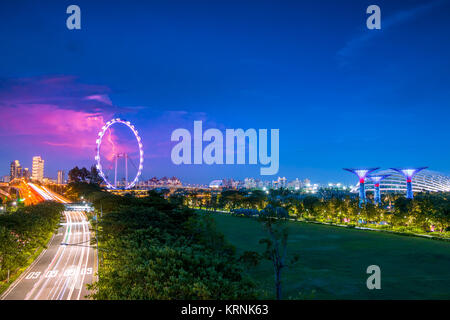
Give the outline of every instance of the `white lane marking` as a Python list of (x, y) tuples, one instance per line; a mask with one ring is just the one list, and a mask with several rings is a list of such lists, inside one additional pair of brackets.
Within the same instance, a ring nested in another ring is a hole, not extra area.
[(52, 271), (48, 271), (44, 276), (47, 278), (53, 278), (57, 276), (58, 272), (58, 270), (50, 270)]
[[(48, 297), (52, 300), (56, 299), (59, 300), (60, 298), (61, 291), (64, 290), (64, 289), (67, 284), (68, 279), (66, 278), (64, 279), (61, 275), (52, 288), (48, 296)], [(78, 251), (78, 248), (70, 247), (67, 251), (67, 257), (64, 264), (63, 270), (67, 270), (66, 269), (70, 260), (72, 260), (72, 265), (73, 265), (76, 255)], [(67, 243), (75, 243), (79, 242), (79, 237), (75, 239), (75, 232), (69, 236), (73, 239)], [(77, 222), (76, 216), (76, 212), (71, 212), (71, 224), (72, 222), (73, 221)], [(71, 231), (77, 227), (78, 230), (78, 226), (74, 226), (75, 227), (71, 229)], [(53, 291), (53, 294), (51, 298), (50, 297), (50, 296)], [(62, 289), (59, 288), (62, 286)], [(74, 254), (75, 251), (75, 256)]]
[[(81, 222), (76, 222), (69, 224), (72, 225), (89, 225), (89, 222), (87, 221), (83, 221)], [(68, 223), (61, 223), (61, 225), (65, 225)]]
[[(54, 267), (55, 268), (57, 268), (60, 262), (66, 251), (67, 246), (60, 246), (57, 253), (52, 261), (48, 267), (46, 271), (49, 271), (56, 258), (58, 258), (58, 259)], [(67, 238), (69, 243), (70, 237), (71, 237), (70, 233), (71, 229), (69, 232), (71, 217), (70, 212), (65, 211), (64, 213), (66, 217), (66, 221), (69, 223), (66, 227), (66, 231), (63, 239)], [(47, 285), (50, 279), (51, 278), (47, 278), (34, 298), (34, 300), (38, 299), (44, 289)], [(30, 297), (41, 282), (39, 281), (33, 288), (33, 290), (27, 295), (26, 300)], [(60, 251), (61, 247), (62, 249), (60, 253)], [(42, 277), (41, 280), (43, 279)]]
[(30, 272), (25, 278), (25, 279), (30, 280), (30, 279), (34, 280), (39, 278), (41, 274), (41, 272)]
[[(63, 273), (63, 277), (68, 277), (76, 275), (91, 275), (93, 272), (93, 268), (89, 268), (83, 267), (85, 268), (70, 268), (64, 271)], [(57, 276), (59, 272), (59, 270), (51, 270), (43, 274), (40, 272), (32, 272), (28, 273), (25, 279), (29, 280), (32, 279), (36, 279), (40, 277), (40, 276), (44, 276), (46, 278), (53, 278)]]
[[(68, 299), (72, 297), (74, 290), (80, 290), (74, 298), (79, 300), (81, 295), (86, 275), (93, 275), (93, 268), (87, 268), (92, 250), (90, 246), (90, 236), (89, 223), (84, 213), (78, 212), (64, 212), (67, 221), (63, 240), (70, 244), (81, 243), (77, 248), (64, 246), (59, 246), (56, 253), (45, 272), (22, 273), (14, 287), (27, 276), (27, 279), (39, 280), (35, 283), (32, 289), (28, 293), (25, 299), (32, 297), (35, 291), (40, 290), (33, 299), (38, 299), (45, 288), (49, 288), (49, 281), (57, 286), (50, 288), (54, 291), (53, 298), (57, 295), (60, 300), (63, 297), (68, 287), (71, 287)], [(73, 257), (74, 266), (78, 261), (78, 267), (67, 272), (64, 278), (64, 272), (59, 272), (58, 267), (62, 261), (66, 260), (62, 271), (66, 269), (68, 262)], [(29, 270), (41, 258), (47, 249), (44, 249), (43, 253), (30, 265)], [(57, 293), (62, 284), (62, 289)], [(38, 287), (43, 283), (42, 288)], [(46, 297), (50, 298), (51, 293)], [(81, 237), (83, 242), (79, 242)], [(2, 294), (2, 299), (6, 296)], [(5, 294), (9, 294), (9, 290)], [(82, 231), (79, 231), (81, 226)], [(52, 242), (55, 235), (53, 235)], [(57, 261), (55, 265), (52, 265)]]
[[(28, 300), (33, 294), (40, 284), (43, 278), (41, 278), (26, 295), (24, 300)], [(60, 257), (61, 255), (60, 250), (64, 251), (66, 247), (64, 246), (61, 250), (61, 246), (59, 246), (57, 251), (54, 257), (51, 262), (47, 268), (45, 272), (49, 271), (56, 258), (59, 256)], [(66, 221), (68, 221), (68, 215), (66, 211), (64, 211), (64, 214), (66, 218)], [(67, 224), (66, 229), (64, 234), (67, 234), (69, 226)]]
[[(67, 289), (67, 288), (72, 286), (72, 283), (75, 283), (77, 278), (78, 278), (78, 272), (70, 272), (68, 277), (64, 283), (64, 285), (61, 289), (59, 294), (57, 298), (59, 300), (63, 299), (64, 296)], [(72, 264), (70, 267), (70, 269), (74, 268), (71, 266), (76, 266), (76, 261), (78, 261), (78, 265), (75, 270), (79, 270), (81, 263), (80, 259), (82, 258), (82, 254), (84, 250), (84, 245), (81, 250), (79, 245), (76, 249), (77, 250), (71, 250), (76, 252), (75, 253), (71, 255), (73, 256)], [(78, 236), (76, 241), (78, 241), (75, 243), (80, 243), (80, 241), (84, 240), (84, 234), (82, 239), (80, 239), (80, 236), (81, 232), (79, 231), (80, 227), (80, 223), (76, 225), (77, 229), (77, 232)], [(76, 218), (75, 216), (75, 220), (78, 222), (83, 220), (83, 218), (80, 212), (75, 212)], [(71, 293), (71, 289), (69, 289), (69, 293)], [(75, 278), (72, 276), (75, 275)], [(58, 288), (59, 290), (59, 285)]]
[[(86, 226), (86, 228), (85, 232), (86, 232), (87, 241), (88, 245), (88, 249), (86, 250), (85, 265), (83, 269), (86, 271), (81, 275), (83, 275), (81, 279), (81, 285), (77, 296), (77, 300), (80, 300), (80, 298), (84, 283), (86, 274), (92, 274), (92, 268), (87, 268), (90, 253), (91, 249), (90, 242), (90, 233), (89, 226)], [(87, 218), (84, 214), (82, 215), (86, 218)], [(84, 226), (83, 226), (84, 230), (85, 228)]]
[[(78, 280), (79, 273), (78, 271), (74, 279), (73, 280), (71, 288), (68, 295), (67, 300), (70, 300)], [(85, 255), (85, 245), (83, 245), (82, 249), (78, 263), (77, 270), (81, 270), (81, 268)], [(85, 244), (86, 238), (86, 231), (85, 229), (86, 225), (84, 224), (82, 224), (83, 232), (82, 230), (83, 236), (83, 244)], [(82, 222), (84, 221), (84, 217), (83, 214), (79, 213), (78, 213)]]
[[(67, 243), (71, 243), (72, 233), (73, 229), (71, 225), (72, 220), (72, 216), (70, 212), (68, 212), (67, 219), (67, 223), (69, 228), (67, 234), (66, 234), (64, 239), (65, 243), (64, 249), (58, 259), (56, 265), (55, 263), (55, 268), (58, 267), (61, 261), (67, 261), (67, 259), (63, 259), (63, 257), (67, 256), (70, 252), (70, 248), (67, 247)], [(55, 287), (55, 284), (58, 283), (59, 279), (62, 277), (60, 272), (59, 275), (56, 279), (48, 279), (43, 285), (40, 291), (36, 297), (34, 298), (37, 299), (41, 295), (42, 291), (46, 288), (50, 288), (50, 290), (47, 295), (46, 298), (48, 300), (51, 294)]]

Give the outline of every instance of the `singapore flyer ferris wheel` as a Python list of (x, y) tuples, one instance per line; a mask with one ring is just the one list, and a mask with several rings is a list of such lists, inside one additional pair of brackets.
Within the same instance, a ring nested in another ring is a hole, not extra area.
[[(108, 189), (118, 189), (120, 188), (129, 189), (135, 186), (138, 181), (143, 169), (143, 147), (141, 139), (135, 127), (128, 121), (119, 118), (115, 118), (107, 122), (102, 128), (98, 135), (96, 142), (96, 154), (95, 159), (97, 168)], [(136, 166), (131, 153), (130, 152), (118, 150), (114, 144), (109, 156), (110, 157), (102, 156), (101, 153), (102, 143), (105, 136), (109, 131), (108, 141), (113, 144), (111, 137), (111, 126), (120, 124), (124, 125), (130, 129), (138, 147), (137, 154), (140, 163)], [(123, 160), (124, 164), (124, 177), (121, 182), (118, 180), (119, 160)], [(129, 167), (134, 167), (136, 173), (130, 180), (129, 173)], [(110, 165), (105, 165), (102, 161), (107, 160), (105, 158), (110, 161)], [(106, 169), (111, 170), (110, 175), (106, 173)]]

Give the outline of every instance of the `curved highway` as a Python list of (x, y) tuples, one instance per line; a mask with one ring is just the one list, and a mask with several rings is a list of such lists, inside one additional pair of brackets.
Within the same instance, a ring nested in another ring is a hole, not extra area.
[(90, 226), (86, 215), (80, 211), (64, 211), (65, 220), (61, 225), (57, 234), (54, 235), (48, 246), (34, 262), (30, 266), (4, 293), (0, 298), (3, 300), (75, 300), (86, 299), (88, 292), (86, 284), (91, 283), (95, 280), (94, 277), (97, 271), (97, 266), (95, 245), (90, 243), (94, 235), (91, 235)]

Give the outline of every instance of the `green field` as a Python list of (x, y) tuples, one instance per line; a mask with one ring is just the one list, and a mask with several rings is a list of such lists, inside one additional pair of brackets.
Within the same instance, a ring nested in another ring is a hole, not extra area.
[[(292, 269), (285, 269), (283, 276), (283, 299), (302, 299), (450, 299), (450, 242), (376, 232), (297, 222), (288, 222), (290, 230), (288, 246), (288, 253), (299, 253), (300, 259)], [(220, 214), (212, 214), (216, 221), (218, 228), (237, 249), (239, 253), (246, 250), (262, 251), (264, 247), (257, 242), (266, 235), (256, 219)], [(252, 276), (266, 293), (266, 298), (274, 299), (274, 274), (271, 262), (264, 261), (250, 272)], [(366, 286), (366, 267), (373, 264), (381, 267), (381, 290), (368, 290)]]

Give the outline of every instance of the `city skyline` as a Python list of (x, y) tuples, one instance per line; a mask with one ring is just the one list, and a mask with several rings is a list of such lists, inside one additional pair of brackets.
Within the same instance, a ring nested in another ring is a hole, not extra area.
[[(31, 168), (31, 158), (38, 153), (45, 161), (46, 175), (56, 179), (58, 170), (68, 171), (75, 166), (88, 167), (95, 164), (95, 140), (104, 123), (117, 116), (134, 122), (142, 137), (145, 158), (142, 179), (174, 175), (189, 183), (208, 183), (214, 179), (229, 178), (244, 180), (245, 176), (259, 178), (259, 165), (175, 165), (170, 161), (171, 132), (178, 128), (192, 129), (194, 120), (202, 120), (206, 128), (217, 128), (222, 131), (228, 128), (280, 128), (280, 171), (270, 179), (280, 177), (307, 179), (324, 183), (337, 180), (350, 185), (353, 178), (342, 171), (342, 167), (411, 167), (425, 165), (436, 171), (449, 174), (450, 134), (446, 128), (449, 115), (450, 45), (446, 39), (450, 24), (447, 18), (450, 7), (449, 1), (411, 1), (406, 4), (381, 1), (383, 24), (381, 30), (366, 30), (365, 25), (365, 5), (337, 4), (332, 1), (276, 4), (264, 1), (256, 8), (249, 2), (230, 4), (201, 2), (189, 5), (178, 2), (157, 5), (118, 1), (108, 7), (109, 16), (104, 16), (104, 6), (84, 1), (79, 2), (85, 21), (81, 30), (74, 32), (58, 26), (65, 23), (65, 5), (26, 2), (22, 5), (40, 10), (20, 10), (8, 3), (1, 4), (0, 19), (10, 27), (0, 30), (4, 45), (0, 86), (0, 107), (2, 111), (0, 154), (4, 176), (8, 173), (10, 162), (19, 159), (23, 167)], [(45, 36), (36, 31), (45, 29)]]
[[(208, 181), (198, 183), (194, 183), (187, 181), (181, 181), (178, 177), (172, 176), (159, 176), (155, 175), (150, 177), (144, 177), (140, 179), (137, 184), (138, 187), (142, 187), (146, 183), (155, 179), (160, 180), (169, 179), (176, 179), (184, 185), (189, 185), (193, 184), (198, 185), (203, 185), (207, 186), (216, 181), (233, 181), (238, 182), (244, 185), (250, 180), (267, 184), (273, 185), (273, 183), (280, 183), (280, 179), (285, 181), (285, 184), (299, 182), (303, 185), (307, 185), (309, 184), (320, 187), (334, 186), (337, 187), (345, 187), (350, 188), (358, 185), (354, 181), (348, 182), (343, 182), (332, 177), (326, 181), (311, 180), (310, 177), (289, 177), (277, 175), (271, 176), (264, 176), (256, 177), (246, 176), (241, 179), (235, 179), (232, 177), (221, 177)], [(0, 175), (0, 177), (13, 177), (13, 171), (15, 177), (21, 178), (22, 177), (34, 180), (32, 173), (20, 163), (20, 160), (15, 160), (10, 163), (10, 175)], [(71, 170), (58, 169), (55, 178), (51, 175), (43, 173), (43, 180), (47, 179), (53, 182), (60, 184), (60, 182), (67, 183), (68, 181), (68, 176), (66, 180), (66, 174)], [(34, 156), (33, 159), (38, 158), (43, 162), (45, 161), (39, 156)], [(20, 171), (17, 175), (17, 165)], [(436, 174), (442, 174), (442, 173), (431, 171)], [(367, 177), (372, 179), (375, 175)], [(124, 178), (119, 180), (123, 182)], [(387, 168), (381, 170), (383, 171), (387, 169)], [(375, 169), (379, 170), (380, 168)]]
[(175, 301), (174, 306), (160, 306), (165, 318), (236, 318), (245, 317), (276, 318), (301, 312), (308, 300), (317, 314), (324, 309), (316, 303), (334, 301), (436, 301), (450, 299), (450, 131), (447, 124), (450, 117), (450, 0), (367, 1), (305, 0), (148, 0), (90, 0), (64, 1), (0, 0), (1, 41), (0, 88), (0, 301), (85, 301), (102, 314), (95, 301), (108, 302), (107, 311), (122, 301)]
[[(267, 176), (259, 178), (251, 177), (246, 177), (240, 180), (227, 177), (212, 180), (208, 183), (193, 183), (182, 181), (178, 178), (174, 176), (170, 177), (165, 176), (140, 179), (136, 184), (135, 189), (161, 188), (197, 187), (213, 189), (217, 188), (244, 189), (255, 189), (264, 190), (284, 188), (293, 191), (298, 191), (306, 193), (316, 193), (321, 189), (333, 188), (348, 192), (357, 193), (358, 189), (361, 201), (365, 203), (365, 195), (367, 191), (375, 193), (375, 202), (380, 203), (381, 191), (389, 193), (393, 192), (397, 193), (404, 189), (406, 190), (407, 197), (412, 198), (413, 188), (415, 192), (448, 192), (450, 189), (450, 176), (432, 170), (428, 170), (417, 179), (411, 179), (414, 174), (427, 168), (425, 167), (415, 169), (384, 169), (380, 168), (364, 169), (343, 169), (357, 174), (360, 182), (368, 178), (369, 185), (364, 187), (364, 184), (352, 182), (347, 184), (341, 181), (329, 179), (327, 183), (319, 181), (312, 181), (308, 178), (288, 178), (280, 176), (269, 178)], [(22, 168), (19, 160), (15, 160), (11, 162), (10, 172), (11, 176), (4, 176), (3, 182), (8, 182), (10, 177), (23, 178), (33, 181), (38, 180), (28, 173), (28, 168)], [(46, 176), (38, 182), (64, 184), (70, 182), (69, 177), (66, 181), (64, 170), (58, 170), (56, 179)], [(126, 179), (121, 178), (116, 186), (119, 190), (127, 189), (125, 186)], [(44, 160), (39, 156), (35, 156), (32, 160), (36, 159), (43, 163)], [(412, 177), (405, 180), (403, 171)], [(388, 178), (387, 184), (382, 180)], [(108, 187), (103, 180), (103, 186)], [(412, 180), (416, 180), (411, 184)]]

